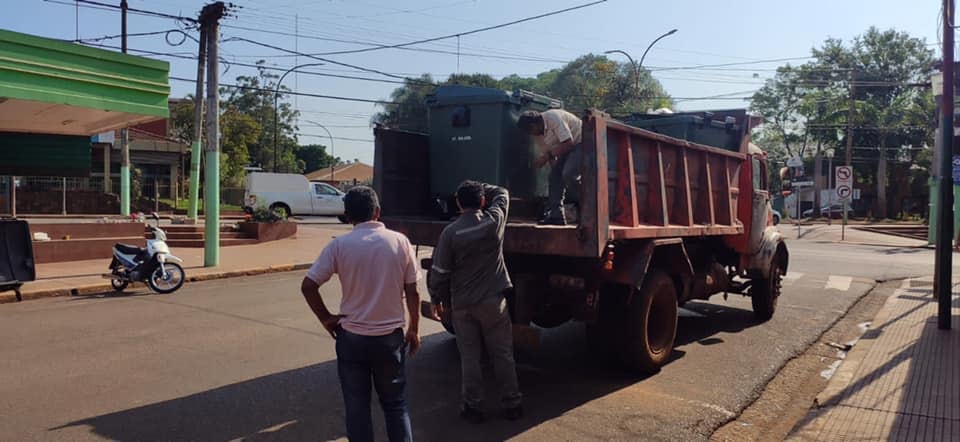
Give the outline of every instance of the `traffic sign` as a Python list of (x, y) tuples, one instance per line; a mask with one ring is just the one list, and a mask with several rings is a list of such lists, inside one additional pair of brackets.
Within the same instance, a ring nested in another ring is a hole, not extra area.
[(846, 201), (853, 197), (854, 192), (853, 185), (853, 170), (851, 166), (837, 166), (835, 173), (835, 177), (836, 187), (835, 191), (838, 198), (842, 201)]
[(852, 190), (849, 186), (843, 185), (839, 185), (836, 189), (836, 193), (839, 199), (846, 199), (852, 196)]

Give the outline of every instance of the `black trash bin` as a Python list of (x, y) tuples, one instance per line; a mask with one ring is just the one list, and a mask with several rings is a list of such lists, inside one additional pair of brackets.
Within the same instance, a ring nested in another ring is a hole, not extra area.
[(22, 300), (20, 292), (20, 288), (24, 282), (34, 281), (36, 277), (32, 245), (28, 224), (26, 221), (10, 219), (0, 219), (0, 292), (14, 290), (18, 301)]

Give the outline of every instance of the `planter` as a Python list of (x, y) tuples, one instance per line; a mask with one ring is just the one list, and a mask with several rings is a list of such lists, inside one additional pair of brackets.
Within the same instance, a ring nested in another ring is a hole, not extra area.
[(256, 238), (258, 242), (272, 241), (287, 238), (295, 235), (297, 231), (297, 224), (288, 222), (269, 223), (255, 222), (243, 222), (238, 224), (239, 230), (250, 237)]

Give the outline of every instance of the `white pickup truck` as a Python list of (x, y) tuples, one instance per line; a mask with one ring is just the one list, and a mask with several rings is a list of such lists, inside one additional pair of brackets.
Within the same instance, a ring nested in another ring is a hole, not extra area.
[(261, 206), (266, 207), (283, 218), (293, 215), (316, 215), (337, 216), (341, 222), (345, 222), (343, 197), (344, 193), (329, 184), (321, 182), (311, 182), (303, 175), (297, 174), (252, 172), (247, 175), (245, 191), (245, 209), (249, 211)]

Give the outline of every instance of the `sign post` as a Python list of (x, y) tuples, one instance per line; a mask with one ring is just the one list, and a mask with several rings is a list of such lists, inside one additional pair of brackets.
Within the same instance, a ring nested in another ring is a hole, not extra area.
[(853, 186), (853, 170), (852, 166), (838, 166), (835, 171), (835, 181), (836, 185), (835, 192), (838, 199), (842, 206), (843, 214), (843, 218), (841, 234), (841, 240), (845, 240), (845, 229), (848, 219), (848, 214), (847, 209), (850, 199), (852, 199), (854, 191)]

